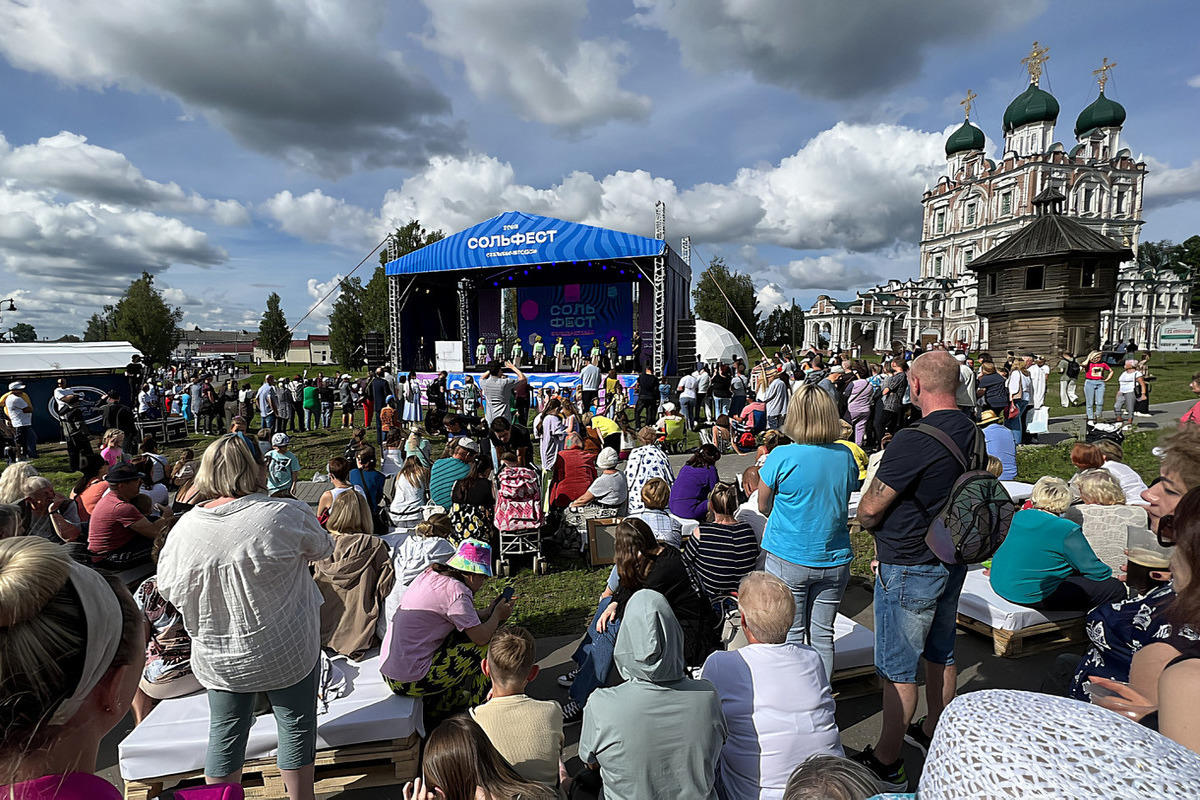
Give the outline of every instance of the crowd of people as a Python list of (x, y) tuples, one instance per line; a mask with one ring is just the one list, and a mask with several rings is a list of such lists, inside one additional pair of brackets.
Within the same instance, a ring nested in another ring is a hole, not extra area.
[[(20, 459), (0, 473), (0, 777), (15, 798), (117, 797), (94, 773), (100, 739), (131, 710), (138, 724), (161, 702), (204, 691), (211, 723), (203, 775), (213, 786), (239, 785), (257, 696), (269, 698), (278, 731), (278, 765), (290, 799), (314, 797), (318, 697), (332, 657), (379, 658), (380, 679), (396, 694), (421, 700), (427, 731), (420, 779), (403, 788), (404, 798), (546, 798), (571, 796), (748, 798), (863, 797), (912, 790), (903, 754), (905, 742), (927, 755), (925, 775), (986, 771), (996, 796), (1023, 796), (1003, 763), (981, 764), (960, 742), (987, 734), (956, 694), (955, 634), (959, 594), (971, 565), (939, 559), (926, 535), (967, 472), (1013, 478), (1018, 443), (1037, 434), (1028, 419), (1045, 404), (1047, 365), (1034, 355), (998, 362), (940, 350), (868, 364), (847, 355), (783, 354), (747, 369), (740, 363), (705, 365), (669, 383), (646, 368), (630, 387), (600, 371), (604, 350), (583, 361), (578, 391), (533, 392), (518, 363), (490, 361), (469, 404), (456, 406), (443, 378), (424, 388), (380, 369), (360, 383), (344, 375), (217, 389), (201, 374), (180, 393), (141, 383), (157, 397), (133, 417), (172, 412), (187, 399), (198, 428), (218, 437), (172, 462), (114, 410), (99, 449), (79, 448), (80, 479), (66, 496)], [(1200, 749), (1194, 721), (1200, 634), (1200, 589), (1192, 577), (1200, 555), (1200, 427), (1187, 425), (1163, 443), (1160, 479), (1146, 487), (1113, 440), (1076, 445), (1072, 480), (1042, 477), (983, 567), (1000, 597), (1037, 610), (1086, 612), (1090, 646), (1061, 693), (1099, 707), (1095, 735), (1129, 738), (1130, 718), (1148, 729), (1146, 741), (1187, 765)], [(539, 673), (533, 636), (508, 621), (523, 598), (489, 587), (519, 536), (568, 555), (589, 549), (589, 521), (612, 521), (616, 562), (562, 686), (562, 703), (525, 694)], [(883, 682), (878, 741), (848, 759), (834, 714), (834, 623), (850, 578), (852, 521), (873, 536), (875, 669)], [(1095, 532), (1119, 505), (1123, 522), (1147, 527), (1169, 559), (1126, 582), (1092, 550)], [(345, 452), (322, 463), (329, 486), (312, 508), (292, 496), (300, 468), (289, 434), (335, 424), (354, 432)], [(1038, 777), (1068, 796), (1093, 779), (1082, 766)], [(572, 777), (563, 763), (564, 728), (578, 723), (581, 769)], [(681, 465), (667, 454), (690, 430), (702, 434)], [(987, 702), (1028, 715), (1021, 693), (1000, 693)], [(721, 460), (743, 457), (736, 480), (722, 479)], [(1085, 395), (1102, 402), (1102, 377), (1085, 377)], [(1066, 737), (1047, 746), (1068, 754), (1081, 744)], [(138, 569), (132, 593), (114, 576)], [(443, 433), (447, 442), (436, 460), (430, 444)], [(917, 720), (921, 678), (927, 712)]]

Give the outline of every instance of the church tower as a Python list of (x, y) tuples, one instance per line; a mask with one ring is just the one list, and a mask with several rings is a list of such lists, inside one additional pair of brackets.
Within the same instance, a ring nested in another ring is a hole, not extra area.
[(1041, 46), (1035, 41), (1029, 55), (1021, 61), (1028, 67), (1031, 82), (1027, 89), (1010, 103), (1003, 114), (1003, 128), (1005, 136), (1005, 151), (1014, 153), (1020, 157), (1045, 153), (1054, 141), (1054, 128), (1060, 109), (1058, 102), (1051, 94), (1041, 89), (1039, 85), (1044, 63), (1048, 60), (1049, 48)]

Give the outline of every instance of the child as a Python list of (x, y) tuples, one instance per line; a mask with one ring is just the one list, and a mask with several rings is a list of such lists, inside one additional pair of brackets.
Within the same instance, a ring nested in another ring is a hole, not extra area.
[(525, 695), (525, 688), (538, 674), (534, 639), (525, 629), (518, 627), (501, 627), (493, 636), (481, 669), (492, 681), (491, 700), (469, 711), (471, 716), (483, 729), (494, 746), (521, 777), (557, 791), (560, 779), (560, 762), (564, 741), (561, 710), (557, 702), (534, 700)]
[(123, 446), (124, 434), (121, 430), (113, 428), (106, 431), (102, 439), (103, 447), (100, 454), (110, 468), (126, 460), (122, 448)]
[(299, 460), (295, 454), (289, 451), (290, 438), (284, 433), (277, 433), (272, 438), (271, 443), (273, 448), (267, 456), (267, 493), (273, 497), (292, 497), (292, 490), (297, 476), (301, 469)]
[(177, 489), (189, 481), (196, 477), (196, 468), (192, 463), (193, 459), (196, 458), (196, 453), (189, 446), (183, 452), (179, 453), (179, 461), (176, 461), (174, 467), (170, 468), (170, 484)]
[(381, 429), (385, 439), (398, 421), (397, 412), (397, 398), (393, 395), (388, 395), (385, 406), (380, 410), (379, 417)]

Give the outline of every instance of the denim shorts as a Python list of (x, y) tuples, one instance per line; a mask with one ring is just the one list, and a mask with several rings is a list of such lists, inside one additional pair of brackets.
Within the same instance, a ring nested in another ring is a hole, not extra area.
[(874, 587), (875, 665), (879, 676), (895, 683), (916, 683), (919, 659), (938, 665), (953, 665), (958, 601), (967, 570), (965, 565), (930, 564), (905, 566), (881, 563)]

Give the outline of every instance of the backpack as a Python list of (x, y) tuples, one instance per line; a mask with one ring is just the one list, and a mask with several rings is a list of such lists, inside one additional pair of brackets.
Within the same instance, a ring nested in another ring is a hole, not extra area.
[(1081, 369), (1078, 361), (1072, 359), (1067, 361), (1065, 372), (1066, 376), (1070, 379), (1074, 379), (1078, 377)]
[(944, 505), (932, 518), (925, 537), (926, 545), (945, 564), (969, 564), (983, 562), (992, 556), (1006, 538), (1016, 507), (1003, 485), (995, 476), (979, 467), (986, 447), (982, 430), (976, 430), (973, 451), (970, 461), (949, 435), (938, 428), (924, 423), (918, 423), (909, 427), (931, 437), (944, 447), (959, 463), (964, 471), (955, 481)]
[(804, 385), (814, 385), (818, 383), (829, 376), (830, 372), (826, 369), (814, 369), (804, 375), (803, 382)]

